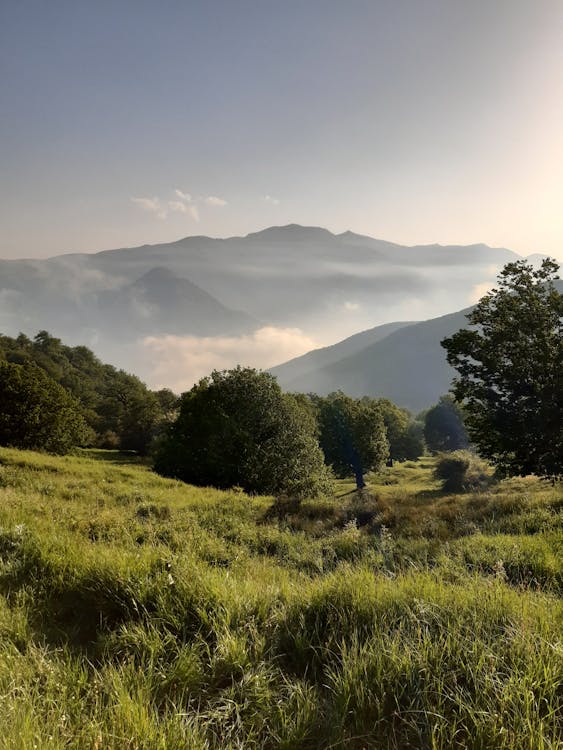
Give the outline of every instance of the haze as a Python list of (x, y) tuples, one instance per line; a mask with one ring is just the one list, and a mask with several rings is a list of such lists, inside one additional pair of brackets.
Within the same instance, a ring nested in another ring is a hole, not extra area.
[(297, 222), (341, 232), (347, 229), (404, 244), (484, 242), (526, 254), (539, 252), (563, 258), (563, 5), (557, 0), (476, 2), (325, 0), (270, 2), (53, 2), (4, 0), (0, 10), (1, 100), (0, 258), (40, 257), (173, 240), (188, 235), (239, 236), (263, 227)]

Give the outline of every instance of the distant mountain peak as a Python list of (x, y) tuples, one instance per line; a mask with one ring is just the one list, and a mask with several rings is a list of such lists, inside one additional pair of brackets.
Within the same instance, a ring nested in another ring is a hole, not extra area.
[(141, 282), (142, 281), (151, 282), (169, 280), (176, 277), (174, 273), (169, 269), (163, 266), (156, 266), (148, 271), (140, 277), (137, 281)]
[(250, 233), (246, 235), (246, 239), (293, 240), (299, 239), (308, 240), (313, 239), (334, 240), (337, 236), (325, 228), (313, 226), (306, 226), (294, 223), (285, 225), (269, 227), (257, 232)]

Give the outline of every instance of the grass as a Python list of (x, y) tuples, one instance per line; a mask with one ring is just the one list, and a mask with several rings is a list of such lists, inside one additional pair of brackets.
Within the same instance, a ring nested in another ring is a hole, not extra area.
[(400, 464), (368, 479), (368, 490), (359, 497), (349, 482), (340, 482), (336, 498), (297, 503), (193, 487), (158, 477), (130, 457), (101, 451), (60, 458), (0, 448), (0, 749), (71, 748), (92, 750), (198, 748), (444, 748), (562, 748), (561, 718), (563, 541), (561, 489), (531, 478), (501, 482), (480, 493), (444, 495), (432, 475), (433, 459)]

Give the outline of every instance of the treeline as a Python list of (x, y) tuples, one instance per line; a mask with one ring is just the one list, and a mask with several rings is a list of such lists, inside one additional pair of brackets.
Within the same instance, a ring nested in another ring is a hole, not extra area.
[(339, 391), (326, 396), (283, 393), (273, 376), (248, 368), (212, 373), (179, 398), (168, 389), (152, 391), (135, 376), (103, 363), (85, 346), (69, 347), (43, 330), (32, 339), (22, 334), (15, 338), (0, 335), (0, 444), (63, 453), (75, 446), (92, 446), (153, 453), (156, 471), (195, 484), (223, 487), (240, 486), (251, 492), (282, 492), (300, 495), (326, 492), (332, 476), (355, 477), (358, 489), (364, 487), (364, 473), (381, 468), (386, 462), (416, 459), (426, 451), (454, 450), (468, 446), (459, 406), (448, 396), (418, 418), (384, 398), (352, 398)]
[[(8, 441), (8, 421), (7, 412), (16, 408), (15, 389), (27, 390), (28, 394), (19, 405), (20, 436), (23, 429), (33, 430), (34, 419), (37, 435), (27, 435), (26, 441), (19, 441), (20, 447), (36, 447), (63, 453), (70, 443), (134, 451), (145, 454), (157, 436), (165, 429), (175, 416), (177, 397), (168, 388), (153, 392), (137, 377), (102, 362), (85, 346), (69, 347), (45, 331), (41, 331), (32, 340), (22, 333), (18, 337), (0, 336), (0, 362), (24, 369), (3, 366), (0, 396), (0, 408), (4, 434), (0, 433), (0, 444), (17, 443), (17, 440)], [(48, 407), (49, 403), (57, 403), (63, 399), (66, 413), (77, 415), (84, 424), (66, 425), (63, 415)], [(42, 441), (39, 426), (40, 421), (47, 431), (68, 433), (63, 440), (54, 439)], [(58, 384), (71, 399), (65, 398), (53, 384)], [(17, 431), (17, 424), (9, 428)]]
[(367, 472), (380, 470), (387, 461), (419, 458), (426, 449), (424, 437), (427, 427), (437, 449), (465, 447), (467, 439), (460, 421), (461, 414), (451, 399), (445, 398), (421, 420), (414, 417), (388, 400), (368, 398), (354, 399), (339, 391), (326, 396), (283, 393), (273, 375), (248, 368), (238, 367), (230, 371), (214, 372), (181, 396), (178, 417), (166, 432), (155, 453), (154, 468), (158, 473), (194, 484), (221, 487), (239, 486), (249, 492), (286, 494), (295, 497), (327, 493), (333, 477), (355, 477), (357, 489), (365, 487), (364, 477)]

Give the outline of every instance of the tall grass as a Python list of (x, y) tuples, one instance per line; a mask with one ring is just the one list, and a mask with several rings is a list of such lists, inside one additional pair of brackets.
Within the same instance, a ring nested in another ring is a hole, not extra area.
[(0, 449), (0, 748), (137, 748), (475, 748), (555, 748), (561, 746), (562, 605), (561, 502), (557, 489), (533, 480), (512, 481), (475, 494), (443, 495), (436, 486), (430, 459), (397, 467), (371, 479), (369, 492), (357, 497), (344, 482), (337, 498), (278, 508), (273, 499), (190, 487), (154, 476), (146, 467), (111, 462), (111, 454), (60, 458)]

